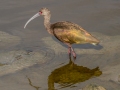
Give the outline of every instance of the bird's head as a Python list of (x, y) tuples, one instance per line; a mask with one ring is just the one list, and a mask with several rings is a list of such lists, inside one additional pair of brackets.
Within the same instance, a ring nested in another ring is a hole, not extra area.
[(24, 27), (25, 28), (29, 22), (36, 18), (37, 17), (41, 15), (45, 16), (50, 15), (50, 11), (46, 8), (42, 8), (41, 10), (29, 19), (26, 23)]
[(40, 15), (44, 15), (45, 16), (50, 14), (50, 12), (47, 8), (43, 8), (39, 11)]

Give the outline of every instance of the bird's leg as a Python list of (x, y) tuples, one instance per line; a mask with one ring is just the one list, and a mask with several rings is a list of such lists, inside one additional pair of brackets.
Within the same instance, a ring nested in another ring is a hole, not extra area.
[(68, 47), (68, 49), (69, 59), (71, 59), (71, 47)]
[(74, 50), (71, 45), (72, 44), (67, 43), (65, 44), (69, 47), (68, 50), (70, 60), (71, 58), (71, 52), (72, 50), (72, 54), (74, 58), (75, 61), (76, 57), (76, 54)]
[(74, 58), (75, 60), (76, 58), (76, 54), (73, 48), (71, 47), (72, 54)]
[(71, 59), (71, 44), (67, 43), (65, 43), (68, 47), (68, 49), (69, 59)]

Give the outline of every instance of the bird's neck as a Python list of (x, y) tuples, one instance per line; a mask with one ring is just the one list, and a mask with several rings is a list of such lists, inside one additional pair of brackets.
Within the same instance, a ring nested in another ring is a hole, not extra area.
[(51, 22), (50, 24), (50, 19), (51, 15), (50, 14), (45, 16), (44, 17), (44, 25), (47, 31), (51, 34), (52, 34), (52, 32), (50, 28)]

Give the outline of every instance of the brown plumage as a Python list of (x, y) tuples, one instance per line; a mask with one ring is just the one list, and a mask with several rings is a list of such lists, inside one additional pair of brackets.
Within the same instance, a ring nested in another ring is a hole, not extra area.
[(98, 40), (85, 30), (81, 27), (78, 25), (71, 22), (65, 21), (59, 22), (52, 24), (50, 24), (50, 19), (51, 15), (49, 10), (46, 8), (42, 8), (40, 11), (31, 18), (30, 18), (26, 24), (25, 23), (24, 29), (28, 23), (35, 18), (41, 15), (45, 16), (44, 17), (44, 24), (46, 29), (49, 33), (53, 35), (59, 40), (67, 45), (68, 45), (69, 49), (68, 48), (69, 55), (71, 55), (71, 51), (72, 51), (73, 57), (76, 58), (76, 55), (71, 45), (72, 44), (82, 44), (89, 43), (95, 45), (97, 45), (99, 42), (99, 40)]

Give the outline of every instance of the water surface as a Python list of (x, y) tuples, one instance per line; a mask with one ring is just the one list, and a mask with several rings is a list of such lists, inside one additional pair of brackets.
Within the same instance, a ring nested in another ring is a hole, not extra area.
[[(120, 34), (120, 29), (119, 31), (120, 25), (120, 0), (100, 0), (102, 1), (95, 0), (89, 1), (91, 0), (74, 0), (76, 1), (71, 0), (67, 1), (68, 0), (56, 0), (58, 1), (50, 0), (36, 0), (32, 1), (24, 0), (19, 1), (13, 0), (5, 0), (0, 2), (0, 31), (8, 34), (14, 36), (13, 38), (18, 38), (17, 41), (12, 42), (4, 42), (6, 43), (1, 42), (0, 46), (0, 53), (1, 57), (0, 62), (0, 84), (1, 90), (46, 90), (50, 89), (50, 90), (55, 89), (68, 90), (78, 90), (92, 83), (103, 86), (108, 90), (120, 90), (120, 84), (117, 80), (117, 77), (120, 72), (119, 70), (120, 66), (120, 60), (119, 62), (120, 56), (119, 57), (120, 49), (120, 40), (119, 42)], [(43, 18), (42, 16), (36, 19), (29, 24), (25, 30), (23, 27), (27, 20), (32, 16), (39, 11), (41, 7), (46, 7), (50, 9), (52, 15), (51, 22), (64, 21), (69, 21), (74, 22), (78, 24), (98, 38), (101, 42), (99, 46), (93, 46), (88, 44), (84, 45), (73, 45), (77, 54), (77, 58), (75, 64), (77, 69), (73, 70), (76, 75), (73, 75), (72, 71), (69, 67), (67, 72), (64, 76), (64, 72), (60, 71), (65, 66), (69, 65), (69, 60), (67, 52), (67, 47), (50, 35), (48, 33), (45, 29), (43, 23)], [(94, 69), (99, 72), (97, 76), (95, 75), (97, 74), (89, 72)], [(85, 68), (89, 73), (82, 73), (79, 71), (85, 71)], [(78, 78), (77, 75), (82, 75)], [(51, 84), (53, 89), (50, 88)], [(71, 72), (69, 72), (69, 68), (71, 70)], [(81, 76), (83, 75), (86, 76), (86, 77)], [(73, 77), (71, 76), (75, 76), (77, 78)], [(79, 69), (82, 67), (82, 70)], [(63, 73), (62, 75), (59, 74)], [(15, 52), (13, 53), (10, 52)], [(13, 55), (18, 55), (16, 56)], [(54, 86), (53, 84), (54, 81)]]

